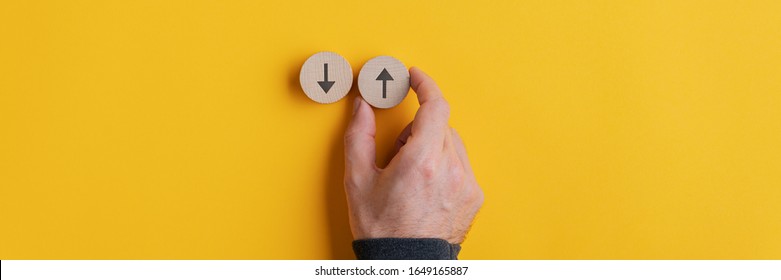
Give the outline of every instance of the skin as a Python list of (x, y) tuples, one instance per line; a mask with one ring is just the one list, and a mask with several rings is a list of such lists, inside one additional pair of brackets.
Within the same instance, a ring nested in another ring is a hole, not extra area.
[(476, 214), (482, 205), (484, 198), (483, 193), (476, 181), (461, 137), (448, 123), (450, 108), (441, 91), (433, 79), (414, 66), (410, 71), (410, 80), (420, 105), (414, 119), (401, 133), (396, 142), (395, 153), (386, 168), (379, 168), (375, 163), (375, 118), (373, 110), (360, 96), (355, 99), (352, 118), (345, 134), (345, 188), (348, 204), (351, 230), (355, 240), (375, 238), (441, 238), (453, 244), (462, 244)]

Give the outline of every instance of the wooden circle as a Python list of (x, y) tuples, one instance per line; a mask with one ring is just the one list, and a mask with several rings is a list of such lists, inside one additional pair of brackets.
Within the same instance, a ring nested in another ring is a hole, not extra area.
[(368, 103), (377, 108), (390, 108), (399, 104), (406, 96), (410, 88), (410, 78), (408, 70), (404, 64), (397, 59), (390, 56), (379, 56), (367, 61), (359, 72), (358, 81), (359, 90), (362, 96)]
[(326, 104), (335, 102), (346, 96), (352, 86), (353, 78), (352, 70), (348, 61), (338, 54), (331, 52), (319, 52), (309, 57), (302, 66), (299, 79), (302, 89), (309, 98), (319, 103)]

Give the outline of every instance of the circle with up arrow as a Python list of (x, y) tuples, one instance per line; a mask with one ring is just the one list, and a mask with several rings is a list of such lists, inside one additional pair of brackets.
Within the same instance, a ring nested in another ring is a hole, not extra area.
[(302, 89), (309, 98), (317, 102), (326, 104), (335, 102), (346, 96), (352, 85), (353, 76), (351, 67), (347, 60), (338, 54), (331, 52), (319, 52), (309, 57), (302, 66), (299, 78)]
[(390, 108), (399, 104), (406, 96), (410, 88), (409, 73), (405, 65), (397, 59), (390, 56), (378, 56), (368, 61), (359, 72), (358, 81), (359, 90), (362, 96), (368, 103), (377, 108)]

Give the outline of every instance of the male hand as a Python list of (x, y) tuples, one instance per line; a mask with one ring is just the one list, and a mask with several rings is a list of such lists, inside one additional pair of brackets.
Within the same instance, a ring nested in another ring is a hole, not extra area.
[(468, 160), (464, 144), (457, 133), (448, 123), (450, 109), (440, 90), (434, 81), (422, 71), (413, 67), (410, 71), (411, 86), (417, 95), (420, 106), (413, 121), (402, 131), (396, 142), (395, 154), (385, 169), (381, 169), (375, 165), (375, 118), (372, 108), (360, 96), (355, 99), (352, 119), (345, 133), (345, 188), (349, 210), (351, 231), (356, 240), (379, 238), (441, 238), (452, 244), (462, 243), (476, 214), (483, 202), (483, 194), (476, 181)]

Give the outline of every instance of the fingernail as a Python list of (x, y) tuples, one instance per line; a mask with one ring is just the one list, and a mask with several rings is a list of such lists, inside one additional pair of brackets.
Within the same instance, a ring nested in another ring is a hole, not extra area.
[(354, 100), (353, 109), (353, 113), (351, 114), (355, 115), (357, 111), (360, 106), (360, 97), (356, 97)]

